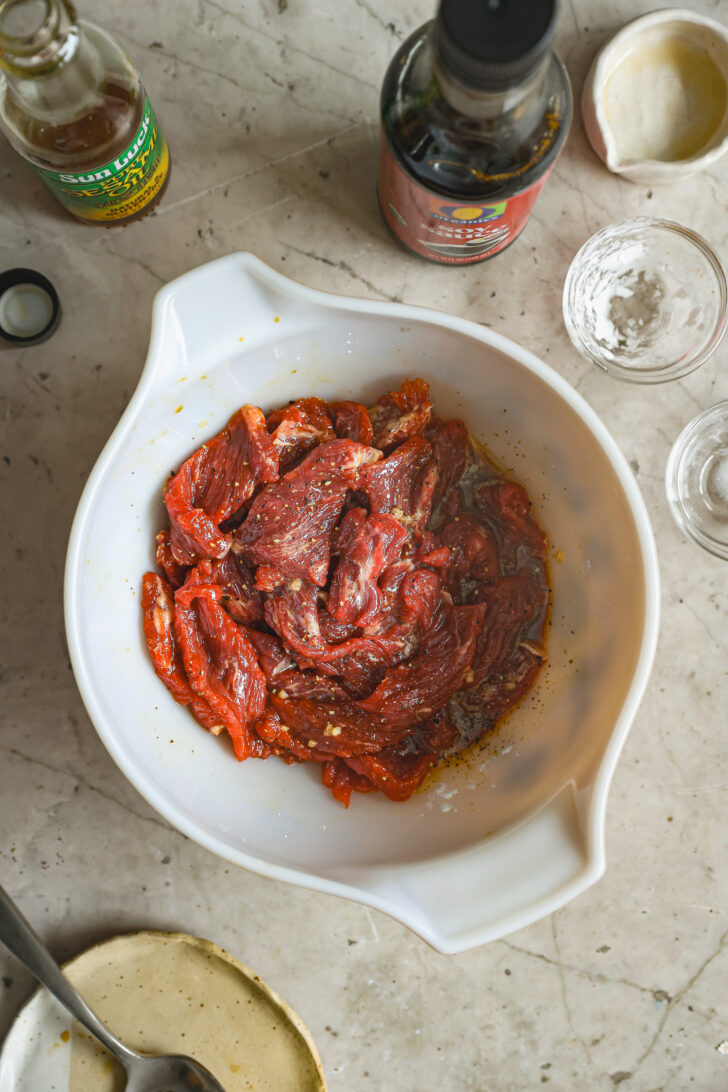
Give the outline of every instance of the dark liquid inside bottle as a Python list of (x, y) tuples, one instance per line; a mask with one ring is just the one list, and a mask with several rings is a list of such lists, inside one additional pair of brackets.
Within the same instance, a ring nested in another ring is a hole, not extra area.
[[(452, 200), (454, 205), (504, 202), (522, 193), (543, 179), (555, 162), (566, 138), (571, 116), (571, 94), (567, 75), (554, 52), (548, 52), (523, 86), (496, 93), (473, 92), (447, 77), (438, 67), (432, 40), (432, 23), (416, 31), (402, 46), (389, 66), (382, 89), (381, 112), (384, 141), (394, 160), (411, 181), (433, 193)], [(393, 226), (386, 213), (380, 176), (380, 202), (386, 220)], [(409, 245), (395, 225), (394, 229), (401, 243)], [(507, 241), (514, 241), (517, 231)]]

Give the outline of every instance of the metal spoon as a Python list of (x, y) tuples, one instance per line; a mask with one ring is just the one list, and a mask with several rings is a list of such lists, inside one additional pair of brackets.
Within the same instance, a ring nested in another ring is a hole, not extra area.
[(0, 886), (0, 940), (50, 992), (125, 1068), (127, 1075), (126, 1092), (226, 1092), (220, 1084), (204, 1066), (185, 1055), (143, 1055), (129, 1049), (110, 1033), (69, 982), (5, 890)]

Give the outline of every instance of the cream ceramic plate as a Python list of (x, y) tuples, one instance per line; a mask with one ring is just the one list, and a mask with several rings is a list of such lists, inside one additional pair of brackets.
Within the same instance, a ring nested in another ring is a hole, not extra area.
[[(150, 1052), (179, 1052), (189, 1054), (207, 1066), (228, 1092), (326, 1092), (323, 1072), (311, 1035), (291, 1008), (246, 967), (211, 942), (176, 933), (145, 932), (115, 937), (75, 957), (63, 970), (108, 1027), (133, 1049)], [(40, 989), (20, 1012), (6, 1038), (0, 1058), (0, 1092), (121, 1092), (124, 1086), (123, 1070), (67, 1013), (44, 989)]]

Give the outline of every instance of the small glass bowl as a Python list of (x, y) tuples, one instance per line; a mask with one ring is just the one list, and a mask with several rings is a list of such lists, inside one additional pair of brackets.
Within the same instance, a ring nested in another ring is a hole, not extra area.
[(728, 313), (728, 289), (725, 272), (719, 258), (699, 235), (672, 221), (639, 217), (617, 222), (596, 233), (579, 251), (571, 264), (563, 290), (563, 317), (572, 343), (582, 355), (614, 376), (631, 382), (656, 383), (680, 378), (695, 370), (712, 355), (725, 333)]
[(666, 468), (666, 491), (671, 510), (681, 530), (701, 546), (718, 557), (728, 559), (728, 401), (722, 401), (700, 414), (689, 423), (673, 445)]

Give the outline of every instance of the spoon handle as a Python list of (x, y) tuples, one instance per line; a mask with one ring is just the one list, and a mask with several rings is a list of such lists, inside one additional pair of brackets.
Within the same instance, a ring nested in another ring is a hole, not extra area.
[(0, 940), (30, 972), (68, 1011), (82, 1025), (109, 1051), (124, 1064), (137, 1056), (112, 1035), (88, 1006), (63, 974), (50, 954), (4, 889), (0, 885)]

